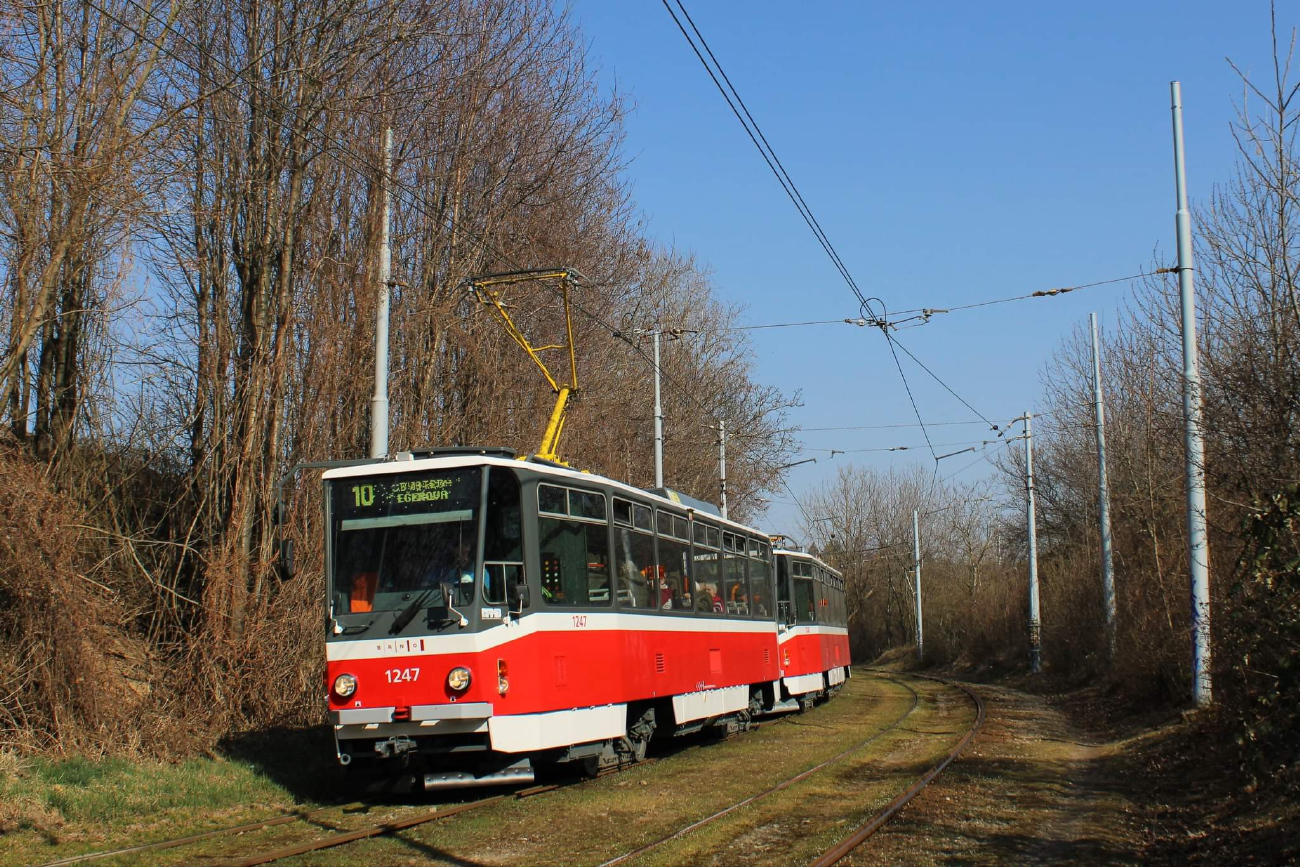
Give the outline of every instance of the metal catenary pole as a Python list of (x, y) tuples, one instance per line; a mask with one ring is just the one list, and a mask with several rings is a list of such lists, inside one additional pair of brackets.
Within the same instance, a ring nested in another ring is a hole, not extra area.
[(1037, 560), (1035, 503), (1033, 475), (1032, 426), (1032, 414), (1027, 412), (1023, 418), (1025, 422), (1026, 491), (1027, 497), (1028, 574), (1029, 580), (1029, 620), (1028, 625), (1030, 644), (1030, 665), (1031, 673), (1038, 673), (1041, 669), (1041, 641)]
[(1204, 450), (1202, 435), (1202, 398), (1197, 356), (1191, 224), (1186, 191), (1181, 94), (1180, 82), (1174, 81), (1171, 85), (1177, 211), (1176, 218), (1178, 273), (1181, 304), (1183, 367), (1183, 403), (1185, 431), (1188, 545), (1192, 606), (1192, 666), (1193, 698), (1196, 705), (1203, 707), (1212, 704), (1209, 583)]
[(921, 575), (921, 559), (919, 537), (919, 510), (914, 510), (913, 519), (914, 554), (914, 578), (915, 600), (916, 634), (917, 656), (918, 660), (923, 659), (923, 631), (922, 608)]
[(720, 496), (720, 511), (723, 518), (728, 518), (727, 487), (726, 456), (726, 425), (725, 420), (719, 420), (719, 438), (718, 442), (719, 450)]
[(664, 484), (663, 471), (663, 420), (661, 400), (660, 371), (660, 331), (657, 329), (652, 332), (654, 373), (654, 393), (655, 405), (654, 409), (655, 429), (655, 488), (663, 488)]
[(390, 187), (392, 136), (392, 128), (385, 130), (384, 147), (384, 165), (382, 181), (382, 207), (378, 277), (378, 300), (376, 326), (376, 350), (374, 391), (371, 404), (370, 458), (382, 458), (388, 453), (388, 412), (389, 316), (391, 281), (390, 220)]
[(1103, 598), (1106, 620), (1108, 650), (1112, 661), (1116, 653), (1117, 631), (1117, 606), (1114, 579), (1112, 534), (1110, 518), (1110, 503), (1107, 474), (1105, 442), (1105, 421), (1102, 388), (1100, 353), (1096, 313), (1091, 313), (1090, 318), (1093, 372), (1093, 391), (1099, 471), (1099, 515)]

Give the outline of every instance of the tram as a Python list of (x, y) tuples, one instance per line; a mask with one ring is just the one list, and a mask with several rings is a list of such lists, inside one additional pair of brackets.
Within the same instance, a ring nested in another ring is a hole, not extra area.
[(566, 321), (571, 268), (476, 277), (469, 286), (539, 367), (558, 398), (536, 456), (522, 458), (505, 448), (441, 448), (337, 466), (323, 473), (327, 615), (326, 654), (328, 710), (340, 763), (418, 779), (426, 790), (532, 781), (540, 765), (574, 762), (587, 772), (644, 758), (650, 739), (709, 729), (727, 734), (744, 728), (759, 714), (800, 709), (842, 685), (849, 665), (841, 576), (814, 556), (774, 548), (768, 534), (722, 517), (715, 506), (667, 489), (645, 490), (568, 467), (556, 455), (568, 399), (578, 388), (571, 327), (566, 348), (570, 366), (568, 381), (557, 380), (508, 313), (499, 288), (523, 280), (560, 280)]
[(437, 449), (324, 473), (329, 589), (327, 652), (329, 707), (339, 761), (420, 758), (425, 789), (532, 780), (538, 764), (581, 760), (589, 770), (643, 757), (651, 736), (713, 728), (734, 732), (759, 714), (798, 707), (842, 684), (849, 666), (840, 576), (815, 557), (790, 550), (773, 553), (768, 535), (720, 517), (712, 506), (669, 490), (645, 491), (602, 477), (535, 460), (521, 461), (506, 449)]
[(839, 688), (849, 675), (849, 648), (843, 575), (815, 556), (798, 550), (776, 549), (775, 553), (778, 594), (778, 643), (781, 649), (783, 690), (804, 708), (809, 707), (817, 696)]

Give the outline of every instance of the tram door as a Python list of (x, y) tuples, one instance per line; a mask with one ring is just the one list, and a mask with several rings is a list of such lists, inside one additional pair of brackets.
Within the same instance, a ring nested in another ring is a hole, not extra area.
[(777, 565), (778, 618), (779, 622), (792, 626), (796, 620), (792, 604), (790, 567), (791, 558), (787, 556), (777, 556)]

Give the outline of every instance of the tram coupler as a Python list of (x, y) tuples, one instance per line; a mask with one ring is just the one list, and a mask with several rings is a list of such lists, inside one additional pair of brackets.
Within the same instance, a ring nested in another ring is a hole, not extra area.
[(410, 738), (404, 735), (398, 735), (381, 741), (377, 741), (374, 745), (374, 750), (383, 759), (404, 757), (409, 753), (416, 751), (417, 747), (415, 742)]

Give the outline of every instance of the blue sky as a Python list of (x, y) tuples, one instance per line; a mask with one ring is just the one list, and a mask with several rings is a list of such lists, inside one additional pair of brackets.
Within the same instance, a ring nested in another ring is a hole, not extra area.
[[(687, 7), (863, 291), (894, 309), (950, 306), (1131, 275), (1173, 256), (1174, 197), (1169, 81), (1183, 82), (1189, 192), (1195, 204), (1232, 175), (1236, 153), (1230, 129), (1243, 88), (1226, 56), (1264, 86), (1272, 79), (1268, 9), (1265, 3), (930, 4), (742, 2), (691, 2)], [(605, 85), (627, 94), (634, 109), (627, 120), (628, 177), (656, 239), (693, 252), (709, 266), (720, 296), (746, 304), (746, 325), (857, 316), (857, 303), (774, 179), (658, 0), (575, 0), (570, 5)], [(950, 315), (898, 335), (908, 348), (983, 414), (999, 422), (1036, 406), (1042, 368), (1061, 339), (1096, 310), (1105, 328), (1130, 290), (1123, 284)], [(804, 397), (791, 419), (805, 428), (915, 422), (886, 342), (875, 331), (846, 326), (751, 331), (761, 380)], [(821, 458), (791, 471), (789, 482), (800, 497), (847, 459), (882, 467), (926, 454), (919, 429), (803, 433), (806, 446), (849, 449), (921, 444), (921, 451)], [(972, 414), (904, 357), (904, 367), (925, 422), (969, 421)], [(795, 506), (777, 501), (763, 524), (791, 530), (798, 524)], [(980, 439), (981, 427), (935, 427), (935, 444)], [(1277, 16), (1284, 40), (1300, 19), (1298, 7), (1283, 3)], [(971, 455), (944, 460), (941, 476), (968, 465)], [(982, 462), (957, 478), (974, 480), (989, 471)]]

